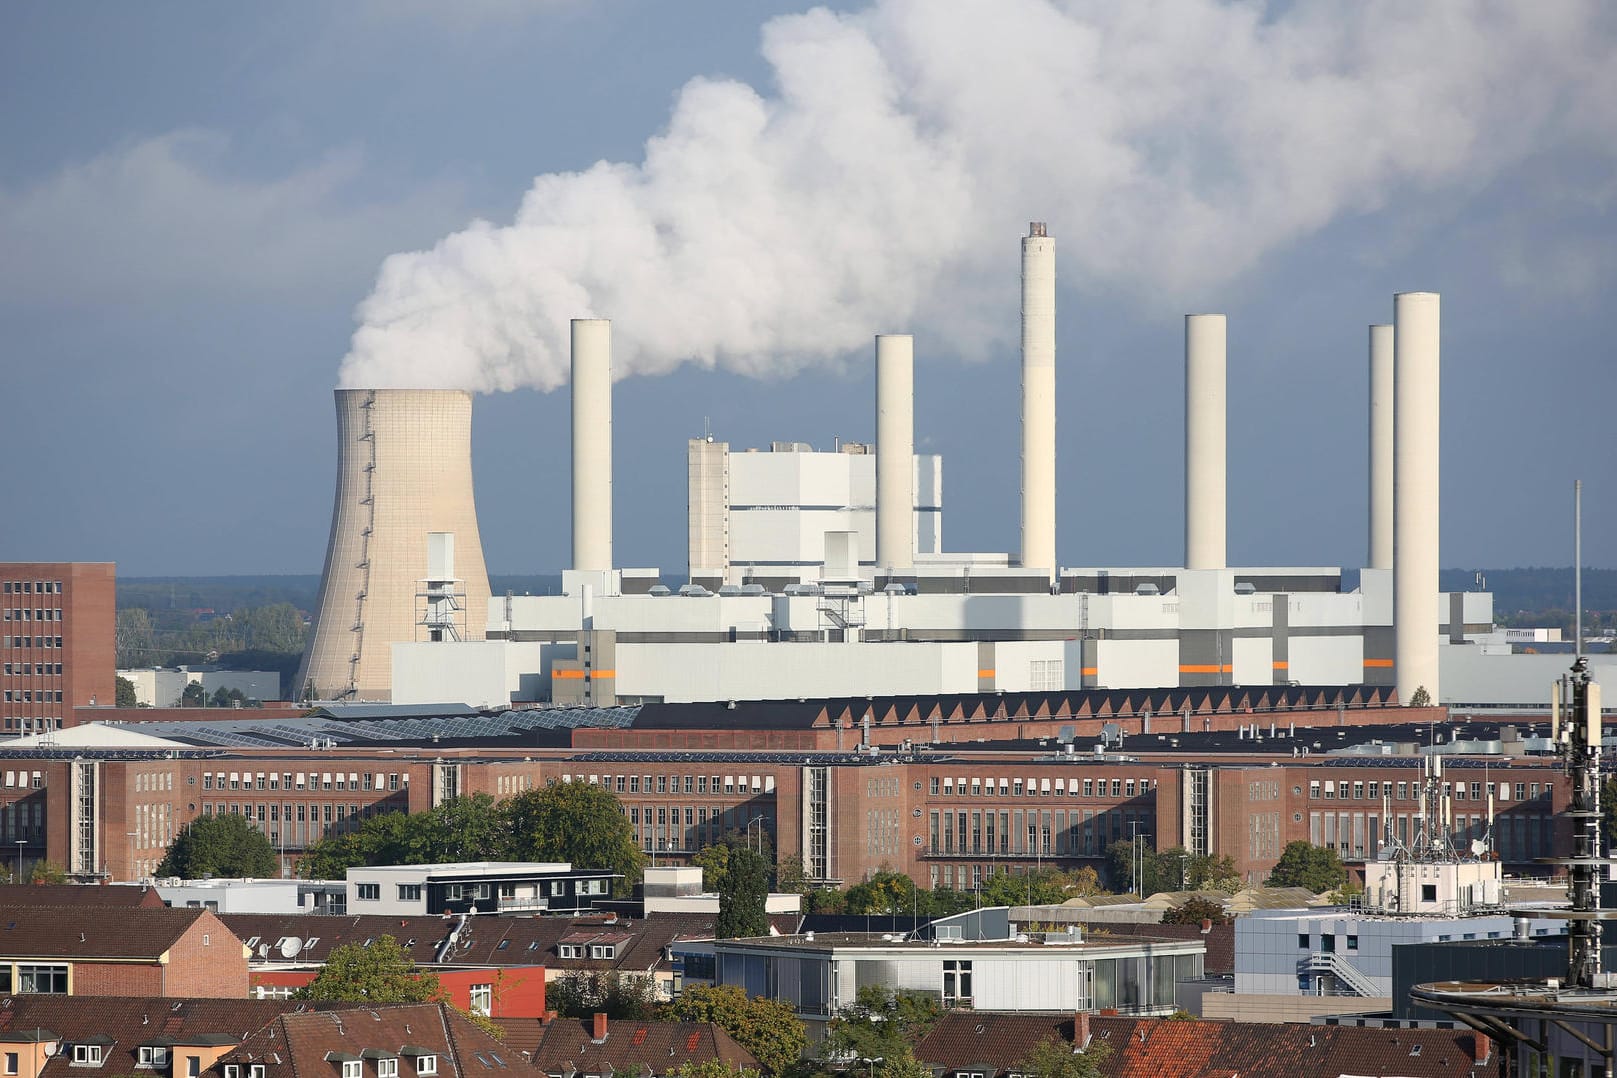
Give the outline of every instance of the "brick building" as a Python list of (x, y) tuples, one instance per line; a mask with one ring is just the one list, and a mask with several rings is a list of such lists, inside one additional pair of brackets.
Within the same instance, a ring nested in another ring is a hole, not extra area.
[(113, 563), (0, 562), (0, 737), (56, 730), (75, 723), (75, 708), (115, 703), (115, 571)]
[(247, 993), (247, 958), (242, 944), (217, 917), (207, 910), (133, 907), (116, 910), (116, 916), (86, 916), (86, 907), (57, 907), (26, 903), (0, 908), (0, 993), (89, 996), (244, 998)]

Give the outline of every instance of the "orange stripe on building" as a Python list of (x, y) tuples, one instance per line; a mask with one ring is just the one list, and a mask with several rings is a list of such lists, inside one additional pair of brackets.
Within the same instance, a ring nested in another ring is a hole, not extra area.
[(596, 669), (591, 674), (591, 680), (615, 679), (615, 669)]
[(1278, 670), (1283, 670), (1288, 669), (1288, 662), (1284, 661), (1274, 661), (1272, 664), (1273, 669)]
[(1083, 667), (1081, 670), (1082, 676), (1098, 676), (1098, 667)]
[(1390, 659), (1376, 659), (1366, 658), (1363, 662), (1363, 666), (1369, 668), (1392, 668), (1394, 665), (1394, 660)]
[(977, 675), (980, 679), (991, 678), (995, 677), (996, 671), (993, 669), (979, 669)]
[(586, 673), (582, 670), (571, 670), (567, 669), (557, 670), (553, 669), (552, 674), (552, 679), (583, 679)]
[(1204, 665), (1182, 665), (1179, 666), (1179, 673), (1208, 674), (1233, 673), (1233, 665), (1225, 665), (1221, 666), (1216, 664)]

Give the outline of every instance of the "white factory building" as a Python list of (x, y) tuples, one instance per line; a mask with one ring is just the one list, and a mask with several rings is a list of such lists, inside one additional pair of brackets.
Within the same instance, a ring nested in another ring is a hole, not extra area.
[[(1444, 671), (1515, 658), (1494, 629), (1490, 594), (1438, 592), (1439, 296), (1399, 293), (1392, 324), (1369, 327), (1367, 559), (1355, 582), (1333, 567), (1234, 567), (1226, 551), (1226, 317), (1194, 313), (1185, 320), (1185, 555), (1182, 567), (1073, 568), (1057, 561), (1055, 243), (1039, 222), (1022, 239), (1021, 510), (1014, 553), (949, 553), (942, 546), (942, 460), (914, 453), (914, 339), (901, 333), (875, 336), (875, 440), (819, 452), (794, 442), (742, 453), (707, 437), (689, 444), (689, 584), (662, 585), (658, 570), (620, 567), (613, 557), (611, 323), (578, 319), (572, 333), (572, 561), (560, 595), (489, 597), (470, 486), (468, 413), (462, 396), (407, 391), (339, 391), (339, 483), (321, 608), (303, 677), (338, 696), (422, 703), (712, 701), (1233, 684), (1396, 685), (1399, 698), (1482, 704), (1499, 697), (1447, 679)], [(1548, 687), (1509, 677), (1508, 696), (1540, 701)]]

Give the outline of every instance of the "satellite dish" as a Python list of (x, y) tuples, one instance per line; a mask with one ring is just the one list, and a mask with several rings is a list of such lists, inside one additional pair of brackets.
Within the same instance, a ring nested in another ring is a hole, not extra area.
[(304, 942), (298, 936), (288, 936), (281, 941), (279, 947), (281, 955), (285, 958), (290, 959), (295, 958), (301, 951)]
[(1477, 839), (1470, 843), (1473, 856), (1480, 858), (1487, 850), (1487, 845), (1483, 840)]
[(270, 944), (266, 943), (261, 943), (258, 948), (258, 954), (260, 958), (267, 958), (270, 950)]

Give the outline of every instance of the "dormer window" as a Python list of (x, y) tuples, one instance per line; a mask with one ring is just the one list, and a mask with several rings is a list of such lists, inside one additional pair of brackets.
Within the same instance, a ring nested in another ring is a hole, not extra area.
[(399, 1070), (397, 1057), (385, 1057), (377, 1059), (377, 1078), (398, 1078)]
[(226, 1064), (223, 1068), (224, 1078), (241, 1078), (241, 1069), (239, 1065), (235, 1064)]
[(167, 1067), (169, 1060), (169, 1049), (164, 1046), (139, 1046), (136, 1065), (143, 1068), (154, 1068)]
[(99, 1044), (74, 1044), (72, 1051), (72, 1061), (74, 1065), (93, 1066), (100, 1066), (103, 1061), (104, 1047)]
[(362, 1062), (358, 1060), (342, 1062), (342, 1078), (362, 1078)]
[(583, 958), (583, 949), (582, 945), (569, 944), (558, 944), (558, 955), (562, 958)]
[(437, 1056), (431, 1054), (418, 1056), (415, 1061), (415, 1073), (420, 1078), (426, 1078), (426, 1076), (433, 1076), (437, 1074)]
[(262, 1064), (251, 1064), (249, 1067), (249, 1078), (265, 1078), (266, 1072), (266, 1067)]
[(596, 944), (590, 946), (590, 952), (591, 958), (598, 959), (614, 959), (616, 956), (616, 944)]

